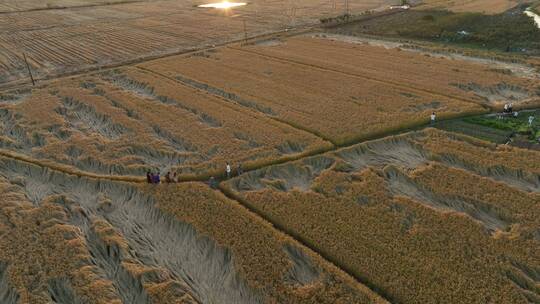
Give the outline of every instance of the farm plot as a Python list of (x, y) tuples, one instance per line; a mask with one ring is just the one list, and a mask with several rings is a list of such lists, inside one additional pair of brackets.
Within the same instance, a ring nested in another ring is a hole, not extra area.
[[(23, 58), (25, 54), (36, 78), (45, 78), (94, 68), (122, 63), (210, 46), (244, 38), (244, 20), (248, 36), (254, 36), (283, 30), (291, 27), (317, 23), (321, 17), (343, 14), (345, 3), (325, 0), (314, 1), (310, 0), (294, 1), (276, 0), (270, 1), (256, 0), (243, 7), (232, 10), (212, 10), (199, 8), (195, 5), (207, 3), (203, 1), (143, 1), (100, 6), (32, 11), (28, 1), (20, 1), (13, 7), (10, 2), (0, 1), (0, 12), (3, 8), (2, 5), (11, 7), (7, 10), (31, 9), (25, 12), (3, 13), (0, 19), (0, 84), (11, 84), (18, 81), (29, 81)], [(350, 4), (349, 10), (354, 13), (395, 4), (399, 0), (370, 0)], [(47, 5), (39, 1), (31, 1), (35, 9)], [(52, 5), (60, 1), (46, 1)], [(117, 1), (106, 1), (112, 3)]]
[(455, 12), (468, 12), (490, 14), (496, 14), (504, 12), (518, 5), (520, 2), (516, 0), (424, 0), (418, 9), (428, 9), (449, 10)]
[(0, 122), (2, 133), (0, 140), (1, 148), (36, 159), (84, 171), (108, 175), (143, 175), (147, 170), (173, 171), (187, 175), (208, 176), (222, 173), (226, 161), (234, 164), (241, 163), (247, 168), (329, 148), (331, 144), (312, 135), (266, 117), (254, 111), (249, 111), (240, 106), (203, 93), (172, 80), (134, 69), (124, 69), (97, 75), (60, 80), (42, 88), (31, 91), (17, 91), (3, 94), (0, 112)]
[(107, 5), (116, 4), (124, 2), (135, 2), (131, 0), (85, 0), (50, 0), (45, 2), (29, 0), (2, 0), (0, 3), (0, 13), (22, 12), (32, 10), (60, 9), (63, 9), (77, 7), (92, 6)]
[(517, 77), (499, 70), (494, 69), (489, 65), (480, 64), (464, 61), (433, 57), (409, 51), (403, 51), (398, 48), (390, 48), (374, 46), (367, 43), (356, 43), (349, 37), (332, 36), (328, 39), (323, 38), (324, 34), (314, 36), (289, 39), (283, 44), (270, 47), (254, 47), (249, 50), (259, 54), (272, 57), (311, 65), (322, 68), (346, 73), (409, 87), (428, 92), (491, 105), (501, 105), (508, 102), (519, 104), (540, 103), (540, 80), (536, 78), (531, 79)]
[[(447, 117), (485, 111), (474, 99), (470, 101), (465, 99), (435, 92), (437, 87), (429, 91), (419, 86), (396, 83), (387, 79), (378, 79), (364, 75), (368, 73), (349, 73), (341, 70), (315, 65), (303, 58), (296, 60), (294, 47), (287, 56), (289, 40), (283, 45), (275, 48), (285, 50), (283, 58), (265, 54), (275, 47), (224, 48), (210, 52), (203, 52), (188, 56), (171, 57), (140, 64), (139, 67), (173, 78), (189, 86), (195, 87), (226, 98), (299, 128), (309, 131), (337, 144), (341, 144), (387, 132), (412, 125), (416, 125), (426, 122), (433, 110), (443, 117)], [(333, 48), (332, 43), (320, 41), (321, 48)], [(356, 52), (351, 47), (350, 59)], [(308, 53), (315, 53), (312, 48)]]
[(540, 153), (513, 148), (498, 148), (487, 143), (431, 129), (421, 132), (409, 133), (361, 144), (326, 154), (247, 173), (221, 185), (223, 189), (274, 222), (286, 228), (340, 266), (347, 269), (392, 302), (407, 303), (487, 303), (495, 300), (506, 303), (532, 303), (540, 301), (538, 272), (540, 268), (539, 249), (540, 172), (537, 167)]
[(428, 137), (420, 141), (425, 148), (436, 155), (438, 160), (451, 166), (468, 170), (480, 175), (488, 177), (511, 185), (524, 191), (540, 192), (540, 155), (537, 151), (533, 151), (502, 146), (484, 142), (470, 137), (458, 135), (452, 133), (436, 132), (431, 130)]
[(127, 184), (81, 178), (6, 158), (0, 158), (0, 249), (0, 287), (3, 303), (193, 303), (387, 303), (378, 296), (297, 242), (282, 234), (240, 206), (202, 184), (171, 185), (162, 191)]

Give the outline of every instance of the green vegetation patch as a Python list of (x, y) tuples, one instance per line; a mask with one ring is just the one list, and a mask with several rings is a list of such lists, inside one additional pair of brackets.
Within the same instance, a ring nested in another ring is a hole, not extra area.
[(512, 133), (512, 131), (496, 129), (488, 127), (481, 126), (473, 123), (468, 123), (461, 119), (457, 119), (459, 120), (455, 120), (440, 122), (435, 126), (440, 129), (451, 132), (465, 134), (479, 139), (496, 143), (501, 144), (506, 143), (508, 139)]
[[(540, 109), (532, 111), (521, 111), (517, 117), (511, 116), (503, 116), (491, 114), (489, 115), (469, 117), (466, 118), (440, 122), (436, 126), (437, 128), (448, 131), (461, 133), (481, 139), (499, 143), (506, 143), (511, 136), (516, 135), (521, 139), (525, 139), (532, 142), (536, 142), (540, 136)], [(533, 117), (532, 124), (529, 125), (529, 117)]]
[(379, 17), (369, 20), (352, 23), (328, 30), (336, 33), (349, 35), (364, 34), (388, 36), (433, 41), (441, 43), (456, 44), (467, 47), (487, 49), (509, 52), (516, 52), (532, 54), (540, 54), (540, 31), (536, 26), (533, 19), (523, 13), (527, 6), (520, 6), (498, 15), (486, 15), (479, 13), (456, 13), (438, 10), (426, 11), (411, 10)]

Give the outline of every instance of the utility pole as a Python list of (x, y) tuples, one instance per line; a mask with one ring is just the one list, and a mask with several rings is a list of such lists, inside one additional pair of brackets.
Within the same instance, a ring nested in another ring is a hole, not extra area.
[(35, 82), (33, 76), (31, 72), (31, 70), (26, 57), (25, 53), (23, 53), (23, 56), (27, 69), (32, 82), (32, 85), (35, 86)]
[(245, 42), (246, 46), (248, 42), (248, 38), (246, 25), (246, 21), (247, 20), (243, 19), (243, 23), (244, 37)]

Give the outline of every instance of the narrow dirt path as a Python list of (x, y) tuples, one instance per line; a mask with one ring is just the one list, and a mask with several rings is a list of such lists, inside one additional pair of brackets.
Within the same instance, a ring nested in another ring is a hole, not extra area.
[(74, 168), (52, 162), (47, 160), (41, 160), (37, 159), (24, 155), (4, 149), (0, 149), (0, 156), (22, 162), (31, 164), (48, 169), (70, 175), (74, 175), (80, 177), (85, 177), (93, 179), (102, 180), (121, 182), (142, 183), (146, 181), (145, 177), (132, 176), (110, 175), (105, 175), (97, 174), (86, 171), (79, 170)]
[[(52, 162), (53, 161), (36, 159), (32, 157), (4, 149), (0, 149), (0, 156), (35, 165), (71, 175), (90, 178), (92, 179), (134, 183), (146, 183), (146, 176), (119, 175), (109, 175), (101, 174), (80, 170), (73, 167)], [(415, 130), (422, 130), (431, 126), (428, 124), (424, 123), (401, 129), (394, 130), (380, 134), (363, 138), (361, 140), (353, 141), (341, 145), (335, 144), (327, 148), (313, 151), (312, 153), (306, 153), (284, 159), (278, 160), (243, 170), (245, 173), (262, 169), (267, 167), (284, 164), (316, 156), (322, 155), (326, 153), (336, 151), (340, 149), (353, 146), (368, 141), (375, 140), (394, 135), (396, 135)], [(179, 182), (205, 182), (209, 179), (206, 175), (192, 176), (185, 176), (179, 175)], [(461, 116), (449, 119), (442, 119), (438, 121), (447, 121), (458, 120), (470, 116), (470, 114), (466, 114)], [(225, 177), (225, 172), (219, 176), (214, 176), (220, 183)]]

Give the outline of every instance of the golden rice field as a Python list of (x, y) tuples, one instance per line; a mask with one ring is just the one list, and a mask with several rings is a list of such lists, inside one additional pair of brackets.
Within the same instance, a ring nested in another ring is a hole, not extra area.
[[(151, 1), (93, 1), (63, 0), (37, 1), (1, 0), (0, 7), (0, 87), (29, 81), (23, 55), (25, 53), (35, 78), (39, 79), (140, 60), (219, 44), (244, 38), (246, 32), (249, 37), (285, 30), (290, 27), (317, 24), (322, 17), (345, 13), (344, 2), (331, 0), (303, 0), (299, 1), (279, 0), (253, 0), (246, 6), (226, 11), (198, 8), (197, 5), (208, 1), (171, 1), (167, 0)], [(349, 12), (358, 12), (385, 7), (400, 1), (396, 0), (364, 0), (349, 2)], [(55, 6), (68, 8), (54, 10)], [(92, 6), (76, 8), (82, 4)], [(48, 3), (53, 9), (46, 9)], [(246, 24), (244, 33), (244, 20)]]
[(431, 113), (435, 111), (443, 118), (485, 111), (485, 107), (499, 107), (510, 98), (516, 105), (538, 105), (540, 101), (539, 91), (540, 81), (503, 74), (485, 65), (441, 58), (429, 57), (417, 52), (402, 51), (398, 48), (389, 49), (365, 44), (357, 44), (313, 37), (300, 37), (280, 41), (276, 40), (264, 41), (248, 47), (228, 47), (209, 52), (202, 52), (187, 56), (176, 56), (143, 63), (138, 66), (200, 89), (256, 102), (260, 107), (260, 111), (286, 123), (308, 131), (337, 144), (342, 144), (427, 121)]
[[(311, 37), (300, 37), (277, 42), (272, 40), (245, 47), (226, 47), (150, 61), (136, 65), (52, 81), (35, 88), (7, 90), (0, 94), (0, 122), (3, 127), (0, 139), (0, 148), (4, 151), (76, 172), (103, 175), (136, 176), (140, 178), (148, 171), (176, 172), (185, 178), (205, 178), (221, 175), (227, 162), (250, 169), (326, 151), (332, 147), (382, 135), (402, 128), (425, 124), (434, 110), (440, 118), (485, 112), (488, 106), (495, 107), (508, 97), (518, 106), (530, 106), (539, 103), (539, 80), (500, 73), (487, 66), (461, 61), (429, 57), (413, 52)], [(383, 73), (389, 69), (411, 76), (402, 81), (392, 73)], [(350, 66), (343, 58), (356, 58)], [(319, 52), (306, 52), (315, 47)], [(336, 56), (341, 51), (346, 57)]]
[(295, 240), (275, 230), (269, 224), (239, 205), (201, 183), (189, 183), (170, 185), (162, 189), (81, 178), (6, 158), (0, 158), (1, 165), (0, 178), (0, 248), (0, 292), (2, 303), (103, 303), (387, 303), (383, 299)]
[(540, 241), (539, 237), (540, 217), (540, 153), (515, 148), (495, 147), (486, 143), (432, 129), (368, 142), (326, 154), (281, 165), (267, 167), (236, 178), (222, 185), (226, 191), (329, 258), (342, 268), (346, 269), (392, 302), (403, 303), (491, 303), (536, 303), (539, 299)]
[(7, 151), (74, 170), (106, 175), (144, 176), (147, 171), (174, 171), (186, 176), (207, 176), (221, 174), (226, 162), (241, 163), (247, 168), (290, 158), (330, 148), (331, 144), (313, 135), (280, 122), (273, 120), (258, 112), (180, 84), (175, 81), (136, 69), (121, 69), (100, 74), (57, 81), (39, 89), (12, 92), (2, 95), (4, 102), (0, 112), (0, 124), (2, 132), (0, 139), (0, 147)]
[[(44, 2), (0, 0), (0, 86), (10, 87), (0, 91), (0, 304), (111, 304), (239, 304), (496, 303), (540, 303), (540, 152), (491, 143), (427, 127), (430, 114), (436, 111), (438, 120), (494, 111), (511, 101), (516, 109), (539, 106), (540, 80), (528, 74), (463, 57), (435, 56), (385, 43), (315, 33), (255, 39), (248, 44), (233, 43), (165, 57), (161, 56), (242, 38), (245, 19), (249, 36), (316, 22), (318, 18), (344, 11), (343, 2), (259, 0), (228, 14), (194, 8), (198, 1), (138, 1), (127, 3), (67, 0)], [(181, 183), (146, 184), (147, 172), (178, 172)], [(19, 54), (23, 49), (38, 80), (36, 87), (18, 85), (28, 80)], [(380, 8), (399, 1), (350, 1), (351, 11)], [(233, 178), (225, 180), (225, 163), (232, 164)], [(244, 172), (238, 175), (237, 164), (242, 164)]]

